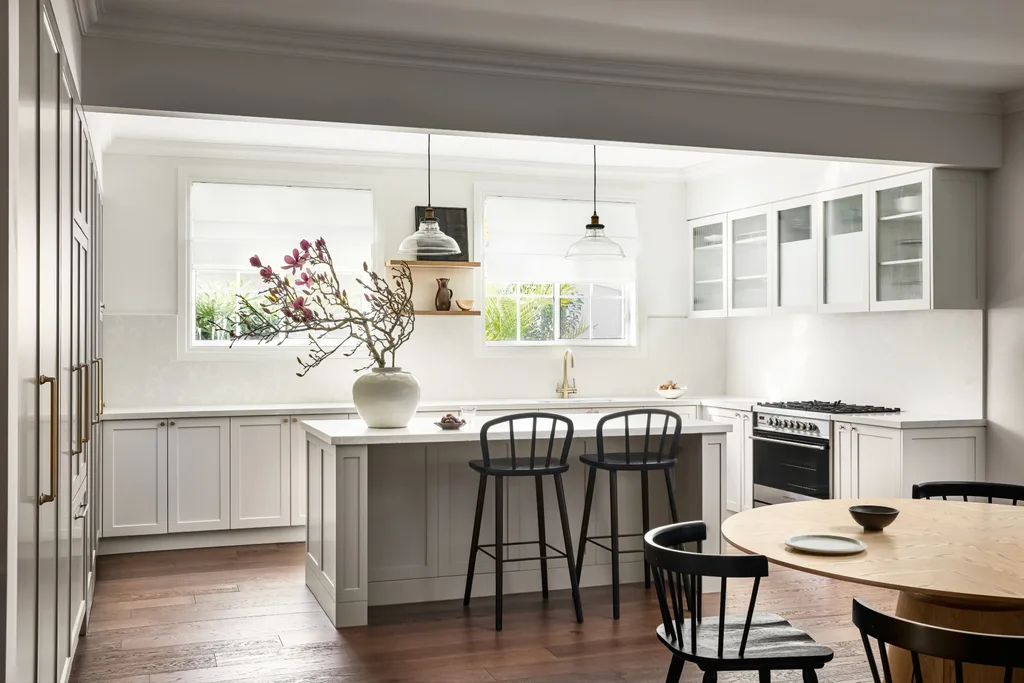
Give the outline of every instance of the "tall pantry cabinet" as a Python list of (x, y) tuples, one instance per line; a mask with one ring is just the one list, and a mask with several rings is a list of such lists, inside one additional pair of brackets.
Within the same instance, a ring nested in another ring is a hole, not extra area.
[(20, 0), (19, 11), (18, 211), (16, 225), (17, 259), (17, 315), (19, 374), (19, 447), (17, 656), (7, 667), (17, 680), (59, 683), (68, 680), (79, 639), (88, 627), (94, 585), (98, 536), (101, 430), (97, 429), (103, 404), (100, 253), (102, 216), (97, 168), (75, 80), (49, 3)]

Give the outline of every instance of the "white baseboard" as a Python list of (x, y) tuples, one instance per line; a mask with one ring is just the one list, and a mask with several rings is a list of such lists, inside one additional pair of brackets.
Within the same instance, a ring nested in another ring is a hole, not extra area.
[(104, 538), (100, 541), (98, 553), (104, 555), (171, 550), (294, 542), (301, 542), (306, 540), (306, 528), (301, 526), (253, 529), (224, 530), (166, 534), (146, 536)]

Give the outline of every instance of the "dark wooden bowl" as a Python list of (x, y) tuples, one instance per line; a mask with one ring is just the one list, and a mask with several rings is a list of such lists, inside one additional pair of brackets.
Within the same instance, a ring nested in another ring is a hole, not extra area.
[(888, 506), (872, 505), (854, 505), (848, 509), (855, 521), (863, 527), (865, 531), (880, 531), (892, 523), (899, 514), (899, 510)]

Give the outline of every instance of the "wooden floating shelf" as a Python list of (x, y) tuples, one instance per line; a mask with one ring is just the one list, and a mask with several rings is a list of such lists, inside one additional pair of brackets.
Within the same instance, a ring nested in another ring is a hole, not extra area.
[(477, 310), (471, 310), (467, 311), (459, 310), (442, 311), (432, 310), (415, 310), (414, 314), (418, 316), (422, 315), (429, 316), (477, 316), (481, 315), (481, 311)]
[(389, 260), (385, 262), (388, 268), (395, 267), (399, 267), (404, 264), (411, 269), (422, 268), (439, 269), (458, 268), (456, 269), (473, 268), (480, 268), (481, 262), (435, 261), (415, 261)]

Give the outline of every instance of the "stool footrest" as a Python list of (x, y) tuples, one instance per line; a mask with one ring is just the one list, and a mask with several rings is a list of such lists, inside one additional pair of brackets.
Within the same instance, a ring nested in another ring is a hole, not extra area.
[[(608, 546), (598, 542), (592, 539), (588, 539), (589, 542), (605, 550), (610, 553), (613, 552), (612, 548)], [(644, 551), (641, 549), (620, 549), (618, 554), (632, 554), (641, 553)]]
[[(543, 557), (539, 556), (533, 557), (517, 558), (510, 558), (502, 557), (502, 562), (516, 562), (536, 560), (561, 559), (567, 559), (567, 555), (563, 550), (553, 546), (545, 542), (544, 546), (553, 553)], [(490, 544), (481, 544), (477, 546), (477, 550), (494, 560), (498, 560), (495, 554), (487, 550), (497, 547), (492, 543)], [(520, 542), (513, 542), (503, 543), (503, 546), (541, 545), (539, 541), (522, 541)]]

